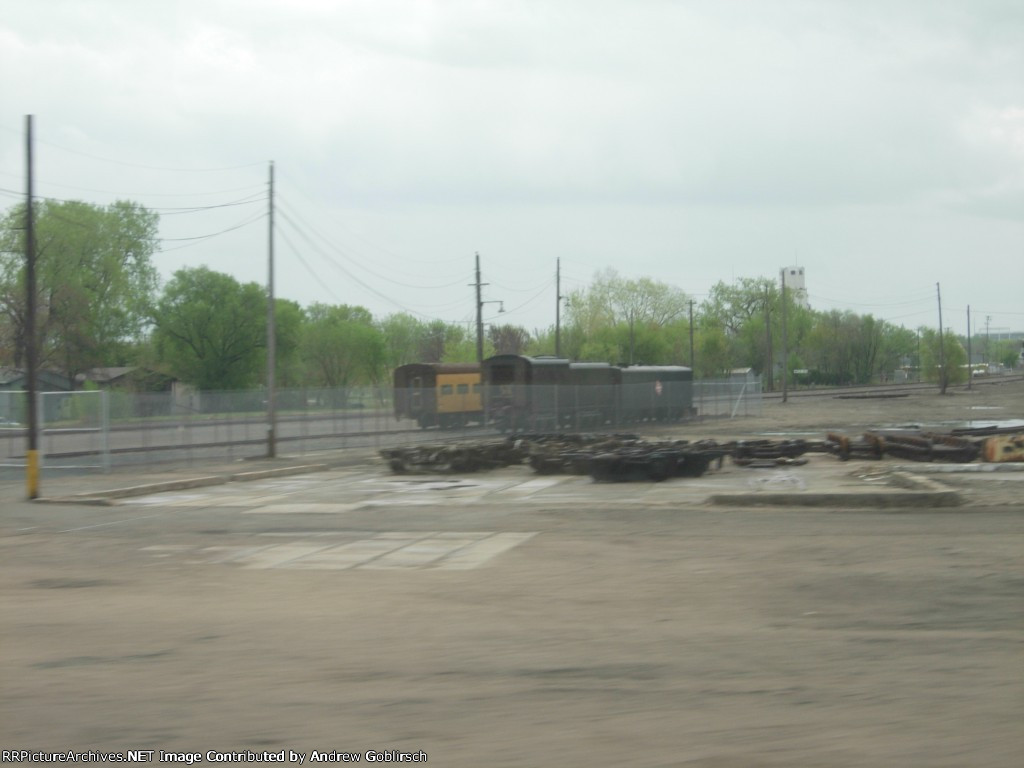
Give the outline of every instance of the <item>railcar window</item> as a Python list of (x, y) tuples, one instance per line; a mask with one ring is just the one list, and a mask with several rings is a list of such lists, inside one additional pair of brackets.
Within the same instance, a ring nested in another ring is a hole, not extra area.
[(457, 384), (457, 393), (463, 395), (468, 394), (469, 390), (469, 384)]
[(474, 394), (479, 394), (481, 391), (481, 384), (479, 383), (474, 383), (472, 386), (472, 390)]
[(450, 384), (443, 384), (441, 387), (441, 395), (449, 395), (453, 394), (453, 386)]

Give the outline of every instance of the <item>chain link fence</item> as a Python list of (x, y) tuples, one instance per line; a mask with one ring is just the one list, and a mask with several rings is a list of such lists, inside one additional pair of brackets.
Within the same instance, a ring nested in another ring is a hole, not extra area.
[[(39, 446), (43, 470), (98, 470), (169, 463), (199, 467), (208, 462), (253, 459), (268, 455), (269, 431), (265, 390), (229, 392), (145, 393), (106, 391), (41, 393), (38, 408), (41, 421)], [(275, 452), (278, 456), (312, 457), (321, 452), (352, 448), (372, 451), (401, 444), (497, 435), (494, 427), (470, 423), (454, 429), (420, 429), (415, 420), (395, 418), (391, 388), (355, 387), (343, 389), (298, 389), (278, 391), (275, 406)], [(762, 402), (760, 378), (736, 380), (693, 382), (694, 419), (759, 416)], [(27, 409), (25, 392), (10, 392), (0, 397), (0, 466), (10, 469), (25, 467)], [(594, 428), (583, 419), (568, 419), (569, 428)]]

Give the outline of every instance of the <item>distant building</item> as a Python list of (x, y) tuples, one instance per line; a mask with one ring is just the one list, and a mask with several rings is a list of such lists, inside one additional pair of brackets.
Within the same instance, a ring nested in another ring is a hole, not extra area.
[[(24, 369), (0, 368), (0, 422), (9, 423), (27, 423), (27, 373)], [(43, 400), (44, 411), (41, 415), (44, 420), (51, 421), (58, 418), (65, 398), (64, 393), (74, 390), (73, 383), (61, 373), (39, 369), (36, 373), (36, 386), (39, 393), (47, 392), (51, 395)]]
[(809, 304), (805, 282), (804, 267), (798, 266), (791, 266), (783, 268), (786, 290), (791, 293), (795, 302), (805, 308), (809, 308)]
[(78, 388), (83, 388), (87, 382), (91, 382), (101, 389), (131, 392), (165, 392), (173, 390), (173, 386), (176, 381), (173, 377), (145, 368), (132, 366), (123, 367), (104, 367), (90, 369), (76, 376), (76, 384)]

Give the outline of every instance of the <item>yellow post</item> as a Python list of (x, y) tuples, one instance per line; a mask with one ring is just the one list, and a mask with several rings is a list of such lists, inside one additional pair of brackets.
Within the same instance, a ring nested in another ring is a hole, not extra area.
[(39, 473), (38, 450), (28, 450), (26, 453), (27, 464), (26, 465), (27, 473), (26, 478), (28, 499), (34, 499), (38, 498), (39, 492)]

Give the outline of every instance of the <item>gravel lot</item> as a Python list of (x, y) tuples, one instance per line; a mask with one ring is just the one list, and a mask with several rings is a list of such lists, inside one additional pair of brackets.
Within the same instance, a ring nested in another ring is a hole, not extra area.
[[(5, 749), (49, 752), (155, 750), (200, 752), (205, 763), (237, 750), (248, 756), (351, 752), (361, 758), (426, 753), (429, 764), (445, 766), (907, 766), (1019, 766), (1024, 747), (1024, 521), (1018, 473), (943, 476), (937, 481), (970, 491), (968, 504), (955, 508), (723, 508), (672, 497), (672, 485), (531, 484), (528, 478), (497, 475), (484, 490), (452, 481), (397, 484), (378, 465), (130, 500), (113, 507), (30, 504), (7, 492), (0, 513), (0, 739)], [(766, 403), (762, 417), (736, 422), (706, 422), (672, 430), (677, 437), (822, 436), (829, 430), (1024, 418), (1024, 385), (1017, 382), (949, 394), (873, 400), (799, 399)], [(424, 565), (444, 540), (516, 543), (463, 566)], [(383, 559), (343, 568), (344, 558), (390, 540), (414, 543)]]

